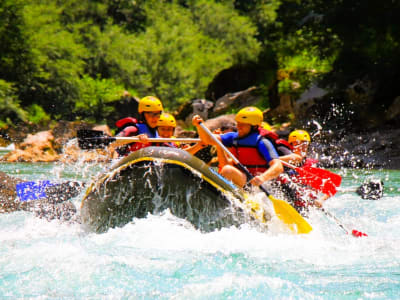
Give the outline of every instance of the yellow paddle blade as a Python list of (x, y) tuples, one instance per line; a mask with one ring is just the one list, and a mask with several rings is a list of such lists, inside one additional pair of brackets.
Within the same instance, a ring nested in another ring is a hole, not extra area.
[(268, 195), (269, 198), (273, 204), (274, 209), (277, 216), (281, 221), (288, 225), (291, 230), (299, 234), (305, 234), (309, 233), (312, 229), (311, 225), (307, 221), (288, 203), (282, 200), (274, 198), (272, 195)]

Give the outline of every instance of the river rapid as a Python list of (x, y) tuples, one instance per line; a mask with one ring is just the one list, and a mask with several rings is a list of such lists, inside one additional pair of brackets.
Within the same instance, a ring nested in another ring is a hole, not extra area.
[[(0, 298), (5, 299), (220, 299), (400, 299), (400, 171), (386, 170), (332, 170), (343, 176), (342, 190), (326, 202), (325, 208), (336, 216), (346, 227), (367, 233), (369, 237), (357, 238), (347, 234), (333, 221), (319, 211), (312, 211), (309, 220), (314, 229), (309, 235), (295, 235), (272, 228), (268, 233), (244, 224), (241, 228), (232, 227), (209, 233), (201, 233), (186, 222), (175, 217), (167, 211), (161, 215), (149, 215), (144, 219), (136, 219), (122, 228), (112, 229), (103, 234), (86, 233), (80, 224), (41, 220), (28, 212), (18, 212), (0, 215)], [(28, 180), (72, 180), (89, 183), (106, 166), (85, 164), (76, 165), (7, 163), (0, 165), (0, 171)], [(353, 191), (368, 176), (383, 179), (385, 186), (385, 196), (379, 200), (363, 200)], [(85, 191), (73, 200), (78, 208)]]

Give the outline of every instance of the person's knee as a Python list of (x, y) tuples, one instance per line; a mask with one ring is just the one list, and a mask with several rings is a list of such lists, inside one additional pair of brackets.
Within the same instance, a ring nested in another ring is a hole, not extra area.
[(247, 182), (245, 174), (241, 173), (239, 170), (234, 167), (230, 165), (225, 165), (221, 170), (221, 175), (235, 183), (237, 185), (241, 187), (243, 187), (246, 183)]
[(221, 175), (225, 176), (224, 177), (230, 176), (234, 173), (235, 169), (234, 171), (235, 168), (229, 165), (224, 165), (226, 166), (222, 167), (221, 171)]

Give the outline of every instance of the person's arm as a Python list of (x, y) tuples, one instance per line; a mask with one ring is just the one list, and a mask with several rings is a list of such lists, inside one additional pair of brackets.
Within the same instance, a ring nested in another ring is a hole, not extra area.
[(299, 165), (302, 161), (303, 160), (301, 156), (297, 154), (293, 153), (285, 155), (279, 157), (280, 160), (287, 162), (292, 164)]
[(279, 159), (273, 159), (273, 160), (269, 162), (269, 167), (265, 172), (260, 175), (254, 177), (250, 182), (252, 184), (258, 186), (262, 184), (266, 181), (273, 179), (277, 177), (283, 172), (283, 168), (282, 164)]
[[(200, 123), (205, 123), (199, 115), (194, 115), (192, 119), (192, 123), (196, 128), (198, 132), (199, 136), (201, 140), (204, 144), (217, 146), (217, 144), (204, 130), (200, 125)], [(220, 141), (220, 139), (219, 135), (214, 135), (219, 139)]]
[(321, 208), (326, 200), (329, 198), (330, 198), (330, 196), (326, 194), (323, 194), (323, 196), (314, 201), (314, 205), (317, 207)]
[(262, 184), (266, 181), (273, 179), (279, 176), (284, 171), (283, 166), (280, 160), (276, 150), (270, 141), (266, 139), (262, 139), (259, 144), (258, 149), (264, 157), (269, 164), (269, 168), (265, 172), (260, 175), (254, 177), (250, 182), (251, 183), (258, 186)]
[(301, 164), (303, 158), (299, 155), (292, 152), (289, 148), (284, 145), (277, 145), (276, 149), (279, 155), (280, 155), (279, 158), (282, 162), (283, 161), (293, 164)]
[[(140, 134), (140, 133), (137, 127), (133, 126), (128, 126), (117, 135), (117, 137), (132, 137), (134, 136), (140, 139), (136, 142), (144, 143), (148, 143), (148, 138), (147, 134)], [(110, 144), (110, 148), (115, 148), (123, 146), (127, 144), (131, 144), (132, 142), (133, 141), (129, 141), (120, 139), (121, 140), (117, 140)]]
[(199, 142), (192, 146), (188, 146), (190, 147), (184, 149), (184, 150), (193, 155), (197, 153), (197, 152), (201, 150), (205, 147), (207, 146), (207, 145), (201, 142)]
[(228, 153), (227, 155), (224, 150), (218, 145), (216, 147), (217, 151), (218, 167), (219, 171), (220, 170), (226, 165), (233, 165), (233, 163), (232, 159), (228, 157)]

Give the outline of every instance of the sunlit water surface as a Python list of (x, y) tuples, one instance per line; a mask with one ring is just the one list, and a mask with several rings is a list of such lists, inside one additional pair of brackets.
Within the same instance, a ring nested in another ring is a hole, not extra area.
[[(63, 298), (152, 299), (375, 299), (400, 299), (400, 171), (333, 170), (344, 176), (342, 186), (347, 192), (340, 192), (326, 203), (326, 209), (333, 213), (346, 227), (367, 233), (369, 237), (355, 238), (345, 234), (337, 224), (319, 212), (312, 212), (310, 222), (314, 228), (312, 234), (300, 236), (272, 230), (265, 233), (249, 226), (238, 228), (228, 228), (210, 233), (202, 233), (168, 213), (136, 220), (122, 228), (113, 229), (103, 234), (87, 233), (78, 225), (40, 219), (25, 211), (0, 215), (0, 297), (9, 299), (24, 298), (57, 299)], [(20, 164), (0, 164), (0, 170), (14, 176), (30, 180), (73, 180), (88, 182), (105, 167), (99, 165)], [(364, 178), (371, 175), (383, 179), (385, 184), (385, 196), (378, 201), (364, 200), (352, 191), (359, 186)], [(84, 192), (72, 201), (79, 207)]]

